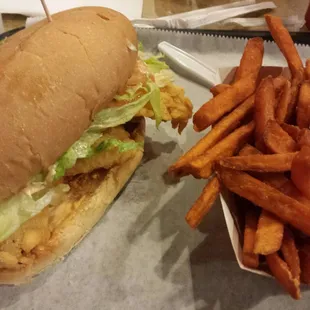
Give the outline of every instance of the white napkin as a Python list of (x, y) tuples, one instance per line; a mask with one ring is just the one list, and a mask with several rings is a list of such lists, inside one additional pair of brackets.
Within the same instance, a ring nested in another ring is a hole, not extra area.
[[(130, 19), (141, 18), (142, 14), (143, 0), (45, 0), (51, 14), (64, 10), (76, 7), (87, 6), (102, 6), (110, 8), (118, 11), (122, 13)], [(32, 17), (45, 16), (45, 14), (42, 6), (40, 0), (2, 0), (0, 3), (0, 13), (19, 14)]]

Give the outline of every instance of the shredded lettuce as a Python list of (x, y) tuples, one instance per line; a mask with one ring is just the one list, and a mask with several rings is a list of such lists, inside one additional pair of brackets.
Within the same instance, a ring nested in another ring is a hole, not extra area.
[(164, 56), (161, 54), (157, 54), (159, 55), (152, 56), (143, 60), (147, 66), (149, 70), (153, 73), (158, 73), (162, 70), (167, 69), (169, 69), (169, 67), (165, 62), (161, 60)]
[(118, 139), (112, 138), (111, 138), (101, 142), (96, 148), (96, 152), (106, 151), (111, 149), (117, 147), (119, 152), (121, 153), (126, 152), (132, 150), (136, 150), (143, 147), (143, 143), (141, 141), (141, 143), (133, 141), (122, 141)]
[(23, 223), (36, 215), (44, 209), (47, 205), (56, 203), (64, 193), (69, 190), (68, 185), (61, 184), (49, 190), (39, 198), (36, 200), (33, 196), (29, 195), (23, 191), (9, 199), (5, 201), (0, 204), (0, 242), (6, 239), (18, 229)]
[(142, 44), (140, 48), (139, 46), (139, 56), (144, 62), (148, 68), (149, 71), (154, 75), (157, 86), (161, 88), (174, 81), (174, 75), (172, 71), (166, 63), (165, 63), (163, 54), (153, 55), (144, 52), (143, 46)]
[(96, 140), (100, 138), (102, 134), (95, 132), (90, 132), (86, 131), (79, 140), (74, 143), (58, 160), (54, 165), (51, 170), (53, 175), (53, 179), (54, 181), (59, 179), (65, 175), (65, 171), (73, 167), (79, 158), (86, 158), (91, 157), (94, 153), (92, 146)]
[[(108, 128), (124, 124), (129, 121), (149, 102), (150, 102), (154, 111), (157, 126), (159, 125), (162, 119), (161, 115), (160, 100), (160, 91), (156, 84), (150, 81), (145, 86), (139, 85), (133, 88), (128, 88), (125, 94), (117, 97), (117, 100), (131, 101), (136, 95), (139, 90), (143, 89), (146, 93), (137, 99), (122, 106), (105, 109), (99, 112), (95, 117), (91, 125), (81, 138), (72, 145), (58, 160), (50, 169), (49, 178), (55, 181), (65, 175), (65, 171), (73, 167), (78, 159), (90, 157), (99, 151), (92, 147), (95, 141), (97, 141), (102, 135), (102, 131)], [(125, 144), (118, 143), (120, 151), (130, 147), (134, 147)], [(110, 141), (108, 145), (115, 142)], [(102, 147), (102, 151), (104, 148), (104, 143)]]
[(133, 101), (133, 99), (138, 95), (136, 94), (140, 91), (148, 92), (148, 89), (141, 84), (143, 83), (140, 83), (134, 87), (128, 87), (126, 90), (125, 94), (121, 95), (116, 95), (114, 98), (115, 100), (120, 101), (129, 101), (127, 102)]
[(139, 52), (143, 52), (144, 51), (144, 47), (142, 42), (140, 41), (139, 40), (138, 46), (138, 50)]
[(174, 75), (172, 71), (170, 70), (168, 70), (164, 69), (166, 70), (162, 70), (158, 73), (155, 73), (154, 75), (155, 79), (155, 83), (161, 88), (165, 87), (165, 86), (174, 81)]
[(155, 87), (153, 91), (150, 95), (150, 103), (152, 107), (154, 114), (156, 122), (157, 129), (162, 120), (161, 106), (160, 103), (160, 89), (157, 87)]
[(134, 101), (125, 104), (121, 106), (105, 109), (99, 112), (95, 117), (93, 122), (89, 128), (89, 132), (90, 131), (98, 132), (106, 128), (114, 127), (119, 125), (124, 124), (132, 119), (146, 104), (152, 100), (152, 107), (153, 107), (157, 125), (161, 122), (162, 118), (160, 111), (160, 103), (159, 90), (156, 84), (152, 82), (148, 82), (145, 86), (147, 93), (143, 95)]

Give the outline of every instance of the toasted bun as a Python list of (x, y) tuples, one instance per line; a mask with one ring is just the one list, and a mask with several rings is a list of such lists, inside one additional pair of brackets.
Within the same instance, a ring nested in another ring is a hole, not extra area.
[[(57, 208), (71, 207), (72, 211), (68, 217), (53, 231), (51, 237), (48, 242), (44, 247), (41, 254), (37, 256), (33, 263), (22, 269), (16, 270), (0, 269), (0, 284), (12, 284), (16, 285), (30, 281), (36, 275), (48, 267), (62, 260), (71, 250), (75, 246), (81, 241), (104, 214), (106, 210), (134, 172), (141, 160), (144, 152), (140, 150), (134, 152), (133, 157), (119, 166), (113, 168), (108, 171), (99, 170), (89, 174), (81, 175), (73, 178), (70, 182), (71, 189), (66, 198)], [(143, 117), (140, 121), (139, 129), (136, 133), (135, 141), (140, 141), (144, 140), (144, 130), (145, 126)]]
[(0, 200), (10, 197), (24, 187), (31, 177), (50, 166), (78, 139), (89, 125), (95, 112), (103, 108), (106, 103), (110, 102), (117, 92), (124, 88), (133, 71), (138, 54), (130, 46), (138, 46), (136, 33), (129, 20), (121, 14), (110, 9), (99, 7), (85, 7), (66, 11), (53, 15), (53, 22), (42, 21), (12, 36), (0, 48), (0, 121), (1, 125), (0, 148)]

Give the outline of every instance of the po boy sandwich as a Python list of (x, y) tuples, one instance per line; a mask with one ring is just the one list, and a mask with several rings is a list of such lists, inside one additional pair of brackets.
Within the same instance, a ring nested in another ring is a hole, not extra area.
[(151, 57), (142, 52), (138, 52), (138, 42), (136, 33), (129, 20), (118, 12), (103, 7), (82, 7), (54, 14), (52, 22), (42, 21), (9, 37), (0, 47), (0, 122), (1, 126), (0, 141), (0, 283), (17, 284), (27, 281), (51, 264), (58, 261), (74, 247), (97, 222), (138, 166), (143, 154), (144, 130), (144, 117), (153, 118), (157, 126), (162, 121), (171, 121), (173, 127), (181, 132), (192, 115), (192, 103), (184, 95), (183, 89), (173, 85), (169, 68), (157, 57)]

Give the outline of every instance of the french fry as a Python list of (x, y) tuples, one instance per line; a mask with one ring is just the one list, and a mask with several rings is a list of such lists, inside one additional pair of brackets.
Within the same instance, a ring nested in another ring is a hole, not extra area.
[(306, 66), (305, 71), (307, 81), (308, 80), (310, 80), (310, 58), (306, 60)]
[(227, 84), (219, 84), (215, 86), (210, 89), (211, 94), (212, 92), (213, 97), (214, 97), (221, 93), (227, 89), (232, 87), (231, 85)]
[(169, 173), (177, 176), (186, 174), (184, 167), (192, 160), (200, 155), (204, 153), (212, 147), (218, 142), (226, 137), (232, 131), (237, 128), (243, 118), (247, 115), (253, 111), (254, 105), (254, 96), (251, 96), (233, 111), (219, 122), (195, 145), (187, 152), (182, 156), (180, 157), (178, 161), (169, 168)]
[(262, 154), (243, 156), (227, 157), (219, 160), (219, 164), (224, 167), (230, 168), (236, 170), (252, 171), (261, 172), (282, 172), (291, 170), (292, 162), (294, 158), (299, 152), (293, 153), (280, 154), (264, 155), (260, 155)]
[(273, 153), (279, 154), (284, 153), (288, 153), (295, 152), (298, 150), (298, 146), (296, 142), (294, 140), (287, 132), (283, 130), (279, 124), (275, 121), (273, 120), (269, 120), (266, 125), (263, 136), (263, 140), (267, 148)]
[(300, 280), (300, 273), (301, 273), (299, 256), (298, 252), (292, 232), (286, 227), (284, 233), (281, 249), (284, 259), (288, 266), (291, 272), (293, 278)]
[(310, 147), (306, 146), (304, 146), (298, 154), (297, 154), (292, 162), (291, 173), (291, 178), (296, 187), (300, 190), (303, 195), (309, 199), (310, 199), (310, 190), (309, 192), (310, 184)]
[(257, 254), (268, 255), (277, 252), (281, 247), (283, 237), (284, 229), (284, 225), (282, 221), (278, 217), (267, 211), (263, 210), (259, 218), (258, 225), (256, 233), (254, 249), (254, 253)]
[(256, 211), (250, 208), (246, 210), (245, 219), (244, 239), (242, 257), (242, 261), (244, 265), (250, 268), (257, 268), (259, 264), (259, 255), (255, 254), (254, 253), (254, 249), (255, 237), (257, 228), (258, 220), (258, 215)]
[(300, 57), (292, 39), (289, 33), (282, 23), (281, 18), (267, 14), (266, 13), (265, 19), (272, 36), (282, 53), (286, 59), (291, 72), (293, 77), (300, 76), (298, 75), (303, 75), (304, 68)]
[(257, 37), (255, 38), (249, 39), (245, 47), (242, 58), (241, 59), (239, 67), (237, 69), (235, 76), (235, 81), (241, 80), (243, 78), (251, 74), (253, 74), (257, 77), (260, 71), (262, 64), (264, 52), (264, 43), (262, 38)]
[(263, 134), (268, 121), (275, 119), (275, 110), (276, 102), (275, 91), (272, 78), (273, 77), (269, 76), (262, 80), (256, 92), (255, 101), (255, 108), (254, 117), (256, 125), (255, 132), (255, 136), (256, 146), (259, 150), (263, 151), (265, 147), (263, 140)]
[[(296, 187), (291, 180), (286, 177), (283, 173), (263, 173), (259, 172), (253, 176), (271, 186), (274, 187), (286, 195), (287, 195), (310, 207), (310, 201), (304, 196), (302, 194)], [(239, 151), (239, 156), (245, 156), (259, 154), (263, 154), (254, 147), (248, 144), (247, 144)]]
[(206, 178), (210, 177), (213, 172), (213, 163), (220, 158), (227, 156), (232, 156), (242, 145), (246, 143), (253, 132), (255, 127), (254, 121), (240, 127), (233, 132), (218, 143), (204, 154), (196, 158), (187, 165), (185, 169), (187, 169), (194, 177), (199, 178)]
[(292, 125), (291, 125), (284, 123), (285, 124), (281, 124), (282, 129), (283, 129), (297, 142), (300, 132), (300, 128), (296, 126)]
[(260, 151), (251, 145), (250, 144), (246, 144), (239, 152), (238, 155), (241, 156), (246, 156), (250, 155), (263, 154)]
[(236, 82), (229, 88), (207, 102), (194, 114), (193, 119), (194, 127), (195, 131), (201, 131), (205, 129), (219, 120), (222, 116), (231, 111), (251, 95), (254, 93), (256, 86), (256, 78), (254, 75), (250, 75)]
[(188, 212), (186, 216), (186, 220), (190, 227), (195, 228), (197, 228), (200, 223), (205, 215), (208, 213), (212, 206), (214, 202), (218, 196), (220, 192), (220, 184), (219, 180), (215, 175), (208, 183), (204, 188), (201, 195), (200, 196)]
[(275, 117), (278, 123), (281, 124), (287, 121), (288, 119), (288, 112), (290, 104), (292, 100), (291, 83), (288, 81), (287, 80), (283, 87), (283, 90), (281, 94), (280, 99), (275, 111)]
[[(282, 187), (287, 186), (285, 185), (289, 182), (293, 183), (282, 173), (264, 173), (259, 172), (255, 173), (252, 173), (253, 176), (258, 179), (269, 185), (274, 187), (282, 192)], [(246, 156), (258, 154), (262, 154), (259, 150), (252, 146), (248, 144), (247, 144), (240, 150), (239, 155), (240, 156)], [(296, 187), (293, 184), (294, 188)]]
[(273, 81), (274, 87), (276, 92), (279, 93), (281, 91), (285, 84), (288, 80), (287, 78), (282, 75), (280, 75), (278, 76), (274, 78), (273, 77)]
[(280, 186), (279, 184), (279, 187), (274, 186), (271, 182), (270, 186), (271, 185), (275, 187), (279, 190), (286, 195), (291, 197), (291, 198), (295, 199), (303, 204), (308, 206), (309, 208), (310, 206), (310, 200), (301, 193), (291, 180), (287, 179), (287, 181)]
[(310, 243), (304, 243), (299, 249), (299, 253), (301, 272), (301, 279), (302, 283), (309, 284), (310, 284)]
[(294, 278), (293, 277), (288, 267), (288, 266), (283, 259), (281, 259), (277, 252), (269, 255), (267, 255), (266, 258), (267, 263), (270, 270), (277, 280), (288, 293), (295, 299), (300, 299), (300, 283), (298, 279)]
[(295, 77), (293, 77), (291, 85), (291, 101), (288, 107), (286, 119), (290, 122), (292, 119), (296, 111), (298, 98), (299, 90), (301, 85), (303, 81), (303, 76), (299, 75), (301, 76)]
[(266, 14), (265, 18), (271, 34), (279, 48), (286, 59), (292, 75), (292, 99), (288, 107), (287, 114), (287, 119), (291, 119), (290, 118), (294, 112), (296, 106), (298, 93), (300, 85), (304, 78), (304, 70), (303, 65), (297, 50), (291, 37), (289, 33), (282, 23), (281, 18), (274, 16)]
[[(277, 189), (286, 195), (287, 195), (310, 207), (310, 202), (297, 188), (290, 179), (289, 179), (282, 173), (263, 173), (259, 172), (254, 175), (254, 177), (267, 184)], [(239, 153), (240, 156), (244, 156), (258, 154), (262, 154), (256, 148), (250, 145), (246, 145)]]
[(310, 80), (304, 82), (303, 83), (300, 88), (298, 101), (297, 106), (297, 124), (299, 128), (309, 128), (310, 124)]
[(294, 199), (282, 193), (276, 189), (264, 183), (244, 172), (222, 167), (223, 166), (217, 165), (216, 170), (221, 182), (231, 191), (255, 204), (279, 217), (284, 222), (290, 224), (301, 231), (306, 235), (310, 235), (310, 208)]
[(300, 131), (297, 138), (297, 143), (300, 149), (304, 146), (309, 146), (310, 148), (310, 130), (305, 128), (301, 130)]

